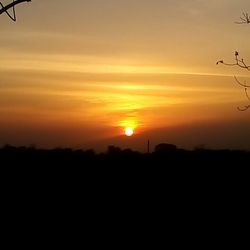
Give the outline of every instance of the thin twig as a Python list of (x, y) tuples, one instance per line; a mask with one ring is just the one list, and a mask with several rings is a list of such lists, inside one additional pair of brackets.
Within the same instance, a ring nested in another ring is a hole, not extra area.
[(243, 68), (249, 71), (250, 71), (250, 65), (247, 65), (242, 57), (242, 59), (239, 59), (239, 54), (236, 50), (235, 52), (235, 61), (237, 62), (233, 63), (227, 63), (222, 60), (219, 61), (215, 64), (223, 64), (227, 66), (240, 66), (238, 67)]
[[(11, 7), (13, 8), (13, 18), (8, 11), (7, 9), (5, 12), (11, 20), (16, 21), (16, 15), (15, 10), (15, 6)], [(0, 1), (0, 5), (3, 9), (5, 7), (3, 5)]]
[[(250, 109), (250, 104), (248, 105), (243, 106), (245, 107), (238, 107), (238, 110), (241, 111), (246, 111), (249, 107)], [(245, 90), (246, 99), (247, 97), (248, 101), (250, 101), (250, 97), (248, 93), (248, 89), (246, 86), (244, 90)]]
[(246, 12), (244, 12), (242, 13), (243, 17), (240, 17), (241, 21), (239, 23), (238, 21), (234, 23), (239, 24), (249, 24), (250, 22), (250, 17), (248, 13)]
[[(1, 9), (0, 10), (0, 15), (4, 13), (6, 13), (9, 17), (10, 18), (14, 21), (16, 21), (16, 17), (15, 8), (16, 5), (24, 2), (31, 2), (31, 0), (13, 0), (13, 2), (5, 6), (0, 2)], [(13, 10), (13, 18), (8, 11), (8, 10), (12, 8)]]
[(236, 108), (240, 111), (245, 111), (250, 108), (250, 105), (247, 105), (243, 107), (238, 107)]
[(241, 86), (245, 88), (250, 88), (250, 85), (247, 85), (246, 80), (243, 85), (242, 81), (241, 83), (235, 75), (234, 77), (236, 82)]
[(246, 87), (245, 89), (245, 93), (248, 100), (250, 101), (250, 97), (248, 93), (248, 89)]
[[(235, 63), (229, 63), (225, 62), (222, 60), (219, 61), (215, 64), (222, 64), (228, 66), (237, 66), (239, 67), (247, 70), (250, 71), (250, 65), (247, 65), (244, 60), (245, 59), (239, 59), (239, 54), (237, 50), (235, 53)], [(234, 78), (237, 84), (244, 88), (245, 95), (248, 101), (250, 102), (250, 96), (248, 92), (250, 85), (248, 85), (246, 81), (243, 82), (239, 80), (235, 75)], [(245, 107), (238, 107), (236, 108), (240, 111), (245, 111), (250, 108), (250, 104), (248, 105), (243, 106)]]

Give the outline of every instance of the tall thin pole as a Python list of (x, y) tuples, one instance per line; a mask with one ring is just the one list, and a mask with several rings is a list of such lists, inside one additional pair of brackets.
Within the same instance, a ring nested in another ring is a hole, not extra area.
[(150, 151), (150, 141), (148, 139), (147, 146), (147, 152), (149, 155)]

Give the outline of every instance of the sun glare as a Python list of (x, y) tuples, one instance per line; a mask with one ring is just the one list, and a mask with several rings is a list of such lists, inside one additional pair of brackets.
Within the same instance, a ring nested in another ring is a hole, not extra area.
[(128, 136), (132, 136), (134, 132), (132, 128), (131, 127), (127, 127), (126, 129), (125, 127), (125, 135)]

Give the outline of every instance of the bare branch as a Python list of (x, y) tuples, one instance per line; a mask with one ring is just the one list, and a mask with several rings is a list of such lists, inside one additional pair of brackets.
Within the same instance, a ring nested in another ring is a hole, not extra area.
[(250, 65), (247, 65), (244, 60), (245, 59), (239, 59), (239, 55), (238, 51), (235, 51), (235, 63), (227, 63), (222, 60), (219, 61), (215, 64), (223, 64), (227, 66), (237, 66), (241, 68), (243, 68), (249, 71), (250, 71)]
[(243, 107), (238, 107), (236, 108), (240, 111), (245, 111), (250, 108), (250, 105), (247, 105)]
[[(16, 21), (16, 17), (15, 8), (16, 5), (24, 2), (31, 2), (31, 0), (13, 0), (13, 2), (5, 6), (0, 2), (0, 7), (1, 7), (0, 11), (0, 15), (4, 13), (6, 13), (9, 17), (10, 18), (14, 21)], [(12, 8), (13, 10), (13, 16), (11, 16), (11, 14), (7, 11)]]
[(249, 24), (250, 22), (250, 17), (248, 13), (247, 12), (243, 12), (242, 15), (242, 17), (240, 17), (241, 21), (239, 23), (238, 21), (234, 23), (239, 24)]
[[(239, 55), (238, 51), (235, 51), (235, 63), (227, 63), (222, 60), (219, 61), (215, 64), (222, 64), (228, 66), (234, 66), (242, 68), (247, 70), (250, 71), (250, 65), (247, 65), (242, 57), (242, 59), (239, 59)], [(250, 85), (248, 85), (246, 81), (243, 82), (239, 80), (235, 75), (234, 78), (237, 84), (244, 88), (245, 95), (247, 99), (248, 102), (250, 102), (250, 96), (248, 92)], [(240, 111), (245, 111), (250, 108), (250, 104), (242, 107), (238, 107), (236, 108)], [(249, 15), (245, 16), (248, 17), (248, 16)]]
[(245, 88), (245, 93), (248, 100), (250, 101), (250, 97), (248, 93), (248, 88)]
[(234, 76), (235, 79), (237, 83), (241, 86), (245, 88), (250, 88), (250, 85), (247, 85), (246, 80), (244, 83), (240, 82), (236, 76)]
[[(244, 87), (244, 89), (245, 95), (248, 101), (250, 102), (250, 96), (248, 92), (248, 88), (250, 88), (250, 85), (247, 85), (246, 81), (245, 80), (243, 84), (236, 76), (234, 76), (235, 80), (240, 86)], [(241, 111), (246, 111), (249, 107), (250, 109), (250, 104), (248, 105), (243, 106), (245, 107), (238, 107), (238, 110)]]

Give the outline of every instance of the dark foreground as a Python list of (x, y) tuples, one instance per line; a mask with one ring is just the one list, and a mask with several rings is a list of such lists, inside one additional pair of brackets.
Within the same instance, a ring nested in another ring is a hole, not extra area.
[(91, 150), (84, 151), (80, 150), (64, 149), (45, 150), (33, 148), (5, 146), (0, 151), (0, 175), (2, 187), (2, 192), (10, 202), (17, 201), (16, 206), (20, 206), (23, 201), (32, 202), (36, 199), (40, 207), (44, 203), (56, 204), (60, 199), (61, 206), (80, 208), (82, 213), (87, 206), (98, 214), (105, 210), (105, 206), (124, 207), (133, 211), (135, 204), (144, 203), (139, 215), (144, 208), (157, 205), (157, 209), (164, 209), (165, 213), (170, 207), (174, 213), (183, 214), (191, 204), (198, 204), (198, 207), (211, 207), (212, 203), (215, 209), (226, 199), (235, 205), (247, 200), (249, 185), (250, 152), (243, 151), (198, 149), (190, 151), (176, 148), (170, 145), (163, 145), (150, 154), (145, 154), (128, 150), (122, 150), (116, 147), (109, 147), (106, 153), (98, 154)]
[(34, 168), (39, 167), (49, 168), (52, 169), (56, 167), (77, 167), (82, 169), (91, 167), (100, 168), (106, 168), (110, 166), (119, 168), (120, 167), (133, 168), (154, 167), (170, 168), (177, 166), (180, 168), (192, 168), (193, 166), (201, 168), (207, 167), (214, 168), (227, 168), (231, 167), (238, 168), (250, 166), (250, 151), (228, 150), (216, 150), (202, 149), (190, 150), (179, 149), (170, 144), (162, 144), (158, 147), (156, 147), (155, 151), (151, 153), (142, 153), (130, 150), (130, 149), (121, 150), (120, 148), (113, 146), (109, 146), (106, 152), (97, 154), (92, 150), (78, 150), (58, 148), (53, 150), (37, 149), (33, 147), (20, 147), (6, 146), (0, 149), (0, 161), (2, 167), (6, 166), (21, 167), (29, 166)]

